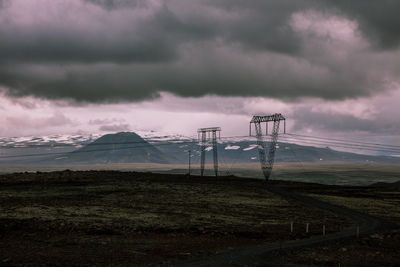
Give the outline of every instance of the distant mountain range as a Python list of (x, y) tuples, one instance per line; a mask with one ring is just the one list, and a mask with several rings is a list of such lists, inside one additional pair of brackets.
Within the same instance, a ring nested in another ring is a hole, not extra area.
[(114, 134), (107, 134), (84, 146), (72, 152), (65, 154), (63, 158), (58, 158), (58, 163), (66, 164), (67, 163), (79, 163), (88, 164), (93, 163), (97, 164), (118, 163), (169, 163), (174, 161), (174, 157), (168, 156), (135, 133), (131, 132), (121, 132)]
[[(373, 156), (337, 151), (327, 147), (325, 148), (309, 146), (304, 146), (295, 144), (279, 142), (277, 146), (275, 158), (276, 162), (347, 162), (370, 163), (395, 164), (400, 163), (400, 158), (383, 156)], [(255, 141), (234, 141), (230, 142), (226, 142), (217, 144), (219, 161), (229, 164), (234, 163), (243, 163), (258, 162), (259, 158), (258, 149)], [(190, 149), (196, 160), (200, 155), (199, 145), (196, 143), (183, 143), (181, 144), (177, 144), (165, 146), (160, 146), (159, 149), (167, 155), (174, 155), (180, 163), (188, 162), (188, 155), (187, 151)], [(213, 159), (213, 153), (211, 144), (206, 147), (206, 162), (212, 163)]]
[[(12, 139), (0, 139), (0, 165), (20, 165), (24, 164), (53, 165), (84, 164), (131, 163), (166, 163), (177, 164), (188, 163), (188, 153), (190, 149), (192, 156), (192, 162), (199, 162), (200, 148), (196, 140), (185, 138), (181, 136), (148, 136), (144, 138), (133, 132), (122, 132), (115, 134), (83, 136), (76, 135), (72, 136), (43, 137)], [(308, 146), (280, 142), (277, 147), (276, 162), (354, 162), (392, 164), (400, 164), (400, 158), (385, 156), (372, 156), (338, 151), (328, 148)], [(219, 161), (226, 164), (258, 162), (258, 152), (255, 140), (246, 140), (242, 138), (228, 141), (220, 141), (217, 146)], [(212, 163), (212, 145), (207, 145), (206, 150), (206, 162)]]

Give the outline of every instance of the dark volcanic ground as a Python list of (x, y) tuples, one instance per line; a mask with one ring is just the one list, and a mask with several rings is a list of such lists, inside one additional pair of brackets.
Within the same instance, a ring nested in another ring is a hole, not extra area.
[[(178, 175), (126, 172), (98, 171), (78, 172), (65, 171), (48, 173), (23, 173), (0, 176), (0, 264), (8, 265), (144, 265), (181, 260), (212, 254), (235, 247), (244, 247), (257, 244), (305, 238), (321, 234), (322, 225), (326, 226), (327, 233), (336, 232), (351, 224), (347, 220), (329, 212), (302, 206), (265, 190), (268, 184), (264, 181), (231, 177), (192, 177)], [(350, 258), (346, 261), (348, 251), (357, 251), (358, 255), (370, 254), (375, 263), (398, 263), (399, 233), (383, 229), (376, 235), (331, 245), (328, 249), (324, 247), (295, 252), (281, 251), (271, 255), (276, 263), (312, 264), (337, 266), (340, 262), (353, 263), (364, 256)], [(338, 201), (389, 220), (397, 221), (399, 194), (390, 187), (375, 188), (326, 186), (321, 185), (274, 181), (273, 184), (301, 193), (319, 198), (330, 197), (329, 201)], [(352, 197), (357, 193), (365, 199), (380, 200), (371, 203), (385, 204), (389, 212), (377, 214), (372, 204), (369, 209), (359, 207)], [(310, 224), (310, 233), (305, 233), (306, 222)], [(294, 232), (290, 232), (290, 224), (294, 221)], [(390, 201), (381, 195), (390, 196)]]

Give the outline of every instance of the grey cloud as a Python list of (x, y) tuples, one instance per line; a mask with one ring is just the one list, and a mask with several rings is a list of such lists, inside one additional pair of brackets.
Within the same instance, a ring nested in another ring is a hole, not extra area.
[[(278, 1), (252, 1), (230, 0), (209, 0), (207, 3), (229, 11), (233, 10), (239, 12), (247, 13), (246, 19), (245, 23), (234, 23), (234, 31), (232, 35), (239, 37), (238, 40), (245, 40), (247, 36), (249, 42), (261, 46), (268, 43), (272, 46), (263, 46), (269, 50), (276, 45), (280, 51), (294, 51), (298, 46), (292, 42), (298, 41), (293, 36), (291, 31), (285, 27), (286, 22), (290, 15), (297, 11), (303, 11), (309, 9), (314, 9), (324, 11), (330, 11), (344, 15), (349, 18), (356, 20), (359, 24), (362, 32), (381, 49), (390, 49), (397, 48), (400, 43), (400, 35), (398, 30), (400, 27), (400, 16), (397, 15), (400, 8), (400, 2), (395, 0), (370, 1), (360, 0), (324, 0), (320, 1), (312, 0), (300, 0), (292, 1), (288, 0)], [(267, 35), (262, 35), (263, 32), (267, 32)]]
[(147, 5), (147, 1), (143, 0), (82, 0), (84, 1), (101, 7), (105, 9), (110, 10), (122, 8), (129, 8), (142, 7), (146, 7)]
[[(83, 13), (75, 15), (83, 17), (73, 18), (72, 10), (77, 7), (71, 4), (65, 6), (66, 14), (60, 17), (50, 16), (48, 22), (39, 22), (21, 27), (12, 15), (5, 16), (0, 25), (0, 34), (3, 40), (0, 44), (0, 62), (53, 62), (63, 64), (74, 62), (113, 62), (117, 63), (136, 62), (162, 62), (177, 59), (181, 45), (188, 42), (220, 39), (254, 49), (259, 50), (293, 53), (298, 49), (298, 40), (287, 25), (287, 20), (292, 12), (296, 11), (301, 5), (295, 4), (288, 0), (281, 0), (279, 6), (273, 1), (261, 7), (251, 6), (244, 11), (197, 1), (192, 2), (168, 1), (159, 6), (150, 6), (143, 1), (85, 0), (107, 8), (107, 12), (92, 11), (87, 14)], [(124, 8), (129, 5), (132, 15)], [(148, 12), (147, 17), (140, 14)]]
[(13, 104), (18, 105), (26, 109), (33, 110), (37, 108), (38, 106), (38, 105), (35, 101), (23, 99), (17, 98), (12, 98), (11, 101)]
[[(176, 58), (177, 54), (173, 32), (169, 32), (164, 29), (168, 24), (179, 24), (171, 13), (162, 9), (150, 18), (144, 19), (131, 19), (125, 15), (124, 18), (113, 17), (107, 18), (107, 13), (93, 15), (93, 18), (76, 18), (88, 21), (89, 26), (82, 26), (74, 22), (72, 18), (60, 18), (52, 17), (48, 23), (38, 23), (21, 27), (16, 26), (17, 22), (11, 16), (3, 20), (0, 26), (0, 34), (2, 38), (0, 45), (0, 63), (6, 64), (16, 62), (47, 62), (59, 64), (100, 62), (114, 62), (118, 63), (135, 62), (140, 63), (166, 61)], [(104, 15), (105, 19), (100, 19), (94, 15)], [(71, 24), (66, 28), (65, 23)]]
[(50, 116), (41, 118), (33, 118), (25, 116), (8, 116), (5, 118), (7, 124), (12, 128), (18, 129), (21, 128), (50, 128), (64, 126), (75, 126), (78, 124), (60, 112), (56, 112)]
[(112, 118), (114, 119), (97, 119), (91, 120), (88, 122), (90, 126), (91, 125), (100, 125), (109, 124), (117, 122), (122, 122), (126, 120), (122, 119)]
[[(343, 1), (284, 0), (264, 1), (215, 0), (191, 1), (163, 0), (159, 6), (150, 1), (104, 0), (58, 1), (64, 5), (59, 7), (52, 1), (40, 0), (42, 9), (49, 5), (58, 12), (43, 12), (41, 19), (33, 19), (32, 23), (21, 23), (11, 11), (17, 12), (15, 3), (25, 3), (17, 0), (8, 8), (0, 10), (0, 37), (0, 84), (7, 88), (7, 94), (15, 96), (32, 95), (52, 99), (70, 99), (85, 102), (99, 102), (138, 101), (158, 97), (160, 92), (164, 91), (183, 96), (219, 95), (224, 96), (265, 96), (284, 99), (292, 99), (302, 97), (319, 97), (327, 99), (341, 99), (373, 94), (385, 89), (385, 81), (398, 75), (396, 66), (391, 59), (377, 70), (373, 66), (376, 59), (366, 52), (360, 53), (355, 52), (339, 62), (328, 49), (313, 57), (304, 52), (304, 42), (311, 42), (307, 38), (303, 38), (291, 28), (289, 21), (293, 13), (310, 9), (334, 9), (360, 21), (363, 33), (372, 34), (391, 47), (395, 45), (397, 36), (392, 43), (386, 41), (387, 34), (381, 29), (391, 30), (398, 21), (389, 11), (388, 27), (370, 12), (376, 6), (360, 3), (360, 11), (355, 10), (356, 4), (347, 4)], [(33, 5), (31, 13), (38, 12)], [(388, 3), (382, 10), (391, 8)]]
[(124, 102), (145, 100), (158, 97), (161, 91), (171, 92), (177, 95), (187, 97), (192, 96), (196, 97), (212, 94), (224, 96), (267, 96), (275, 98), (291, 99), (303, 97), (317, 97), (329, 99), (341, 99), (376, 93), (376, 88), (381, 88), (387, 76), (379, 75), (374, 78), (369, 76), (370, 69), (362, 65), (348, 62), (349, 66), (344, 66), (340, 70), (326, 65), (310, 64), (307, 60), (270, 54), (251, 57), (241, 50), (224, 47), (216, 49), (211, 44), (200, 47), (190, 47), (180, 61), (172, 64), (167, 63), (153, 64), (149, 66), (134, 64), (117, 65), (113, 64), (94, 64), (87, 68), (79, 65), (62, 66), (46, 65), (17, 65), (7, 69), (0, 69), (0, 82), (13, 89), (8, 90), (8, 95), (19, 96), (33, 94), (37, 96), (53, 99), (65, 98), (79, 101), (98, 102)]
[(295, 132), (303, 132), (310, 129), (327, 133), (338, 132), (362, 132), (378, 134), (400, 134), (400, 121), (387, 116), (387, 114), (380, 114), (380, 117), (372, 119), (365, 119), (356, 117), (351, 115), (323, 112), (318, 111), (318, 112), (311, 111), (309, 107), (305, 108), (298, 108), (293, 111), (291, 119), (294, 123), (291, 129)]
[(113, 132), (130, 131), (130, 126), (127, 124), (116, 124), (114, 125), (104, 125), (100, 127), (99, 128), (100, 131)]
[(0, 9), (6, 8), (10, 7), (11, 3), (11, 0), (0, 0)]
[[(308, 0), (298, 0), (294, 2), (291, 0), (280, 0), (278, 5), (276, 1), (258, 1), (253, 3), (249, 3), (234, 1), (190, 1), (170, 0), (164, 2), (157, 15), (151, 23), (156, 26), (158, 21), (162, 23), (154, 28), (158, 28), (158, 34), (162, 34), (162, 30), (175, 35), (174, 39), (178, 45), (187, 38), (191, 41), (200, 38), (203, 40), (219, 38), (230, 42), (234, 42), (252, 49), (273, 51), (285, 53), (294, 53), (299, 49), (298, 40), (287, 24), (287, 20), (293, 12), (311, 5)], [(145, 1), (109, 0), (84, 0), (100, 6), (110, 11), (126, 8), (149, 7)]]
[(392, 0), (369, 1), (361, 0), (324, 0), (329, 4), (331, 8), (335, 8), (351, 18), (359, 22), (361, 30), (367, 36), (374, 41), (377, 46), (382, 49), (391, 49), (399, 47), (400, 41), (400, 35), (399, 31), (400, 25), (400, 18), (399, 14), (400, 6), (400, 1)]
[(52, 116), (45, 119), (41, 122), (38, 123), (38, 126), (44, 126), (53, 127), (65, 125), (73, 125), (76, 123), (74, 122), (63, 114), (61, 113), (56, 113), (52, 115)]
[(299, 40), (287, 23), (291, 15), (295, 12), (311, 7), (310, 1), (304, 0), (290, 1), (292, 0), (268, 1), (232, 1), (228, 0), (216, 1), (210, 0), (207, 4), (220, 10), (220, 12), (231, 14), (234, 19), (222, 22), (220, 26), (221, 32), (220, 34), (230, 42), (238, 43), (248, 48), (257, 50), (272, 51), (280, 53), (293, 54), (299, 51)]
[(73, 67), (45, 66), (41, 73), (37, 73), (31, 70), (36, 66), (31, 66), (26, 73), (24, 67), (16, 67), (16, 71), (3, 70), (3, 72), (0, 76), (0, 81), (11, 88), (6, 93), (11, 96), (18, 97), (28, 95), (33, 95), (50, 99), (68, 99), (80, 102), (121, 102), (138, 101), (146, 99), (158, 97), (157, 89), (151, 83), (151, 73), (145, 73), (145, 77), (140, 73), (128, 68), (122, 67), (117, 67), (91, 66), (91, 68), (85, 71), (78, 67)]

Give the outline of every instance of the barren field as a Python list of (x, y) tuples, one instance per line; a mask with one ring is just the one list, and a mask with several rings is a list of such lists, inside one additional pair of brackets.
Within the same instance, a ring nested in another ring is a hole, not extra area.
[[(265, 266), (339, 266), (400, 266), (400, 231), (392, 225), (400, 222), (400, 197), (398, 185), (374, 187), (339, 186), (285, 181), (272, 181), (268, 183), (259, 179), (249, 179), (226, 176), (217, 178), (167, 174), (108, 171), (67, 171), (53, 172), (17, 173), (0, 176), (0, 265), (20, 266), (55, 265), (94, 265), (139, 266), (170, 264), (202, 257), (235, 248), (246, 249), (255, 245), (299, 239), (303, 239), (322, 234), (322, 226), (325, 225), (327, 234), (340, 231), (353, 223), (330, 212), (312, 208), (285, 199), (266, 190), (270, 186), (367, 213), (387, 221), (389, 225), (369, 235), (298, 250), (279, 250), (265, 256)], [(308, 222), (310, 231), (306, 234), (305, 227)], [(386, 176), (394, 175), (391, 169)], [(293, 221), (293, 233), (289, 226)], [(376, 174), (382, 174), (381, 168)]]
[[(278, 264), (292, 266), (339, 266), (381, 266), (400, 266), (400, 183), (362, 187), (350, 186), (323, 186), (315, 184), (297, 183), (284, 183), (276, 181), (275, 183), (289, 191), (292, 190), (298, 193), (336, 205), (342, 206), (366, 213), (384, 221), (383, 225), (373, 233), (348, 240), (344, 240), (320, 246), (313, 247), (292, 251), (277, 251), (273, 253), (272, 258), (276, 259), (275, 263)], [(374, 175), (372, 169), (370, 175)]]
[[(106, 264), (121, 265), (139, 265), (156, 264), (171, 260), (182, 259), (210, 254), (234, 247), (303, 238), (319, 234), (324, 223), (328, 233), (338, 231), (350, 223), (331, 213), (300, 206), (266, 191), (264, 180), (242, 179), (232, 177), (206, 178), (175, 175), (126, 172), (98, 171), (77, 172), (63, 171), (47, 173), (21, 173), (0, 176), (0, 235), (0, 258), (3, 264), (12, 265), (102, 265)], [(310, 223), (310, 233), (305, 233), (305, 223)], [(290, 221), (294, 221), (294, 232), (290, 231)]]
[[(364, 186), (378, 182), (397, 182), (400, 178), (400, 168), (396, 165), (386, 165), (366, 163), (326, 162), (313, 163), (299, 162), (287, 162), (283, 163), (275, 163), (273, 172), (270, 178), (272, 180), (278, 180), (293, 181), (334, 185), (353, 185)], [(49, 165), (43, 166), (33, 165), (11, 166), (0, 165), (0, 174), (14, 173), (19, 172), (34, 172), (39, 171), (44, 172), (61, 171), (68, 169), (75, 171), (83, 171), (90, 170), (103, 171), (146, 172), (150, 172), (172, 174), (188, 174), (188, 164), (167, 164), (145, 163), (106, 163), (108, 164), (74, 165)], [(219, 175), (226, 176), (234, 175), (240, 177), (264, 179), (259, 163), (235, 163), (219, 162)], [(200, 175), (199, 162), (192, 162), (191, 171), (191, 175)], [(205, 176), (214, 176), (213, 164), (205, 164)]]

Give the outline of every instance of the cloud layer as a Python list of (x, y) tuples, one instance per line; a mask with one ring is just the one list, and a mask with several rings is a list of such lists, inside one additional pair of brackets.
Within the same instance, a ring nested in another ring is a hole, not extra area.
[(291, 99), (305, 97), (314, 97), (326, 99), (344, 99), (372, 95), (399, 87), (400, 63), (399, 36), (400, 18), (395, 11), (400, 9), (400, 2), (387, 0), (382, 1), (284, 0), (258, 1), (218, 0), (179, 1), (143, 0), (59, 0), (15, 1), (0, 0), (0, 84), (9, 95), (18, 96), (30, 95), (51, 99), (68, 99), (84, 102), (131, 102), (158, 97), (161, 91), (187, 97), (209, 95), (232, 96), (265, 96), (280, 99)]

